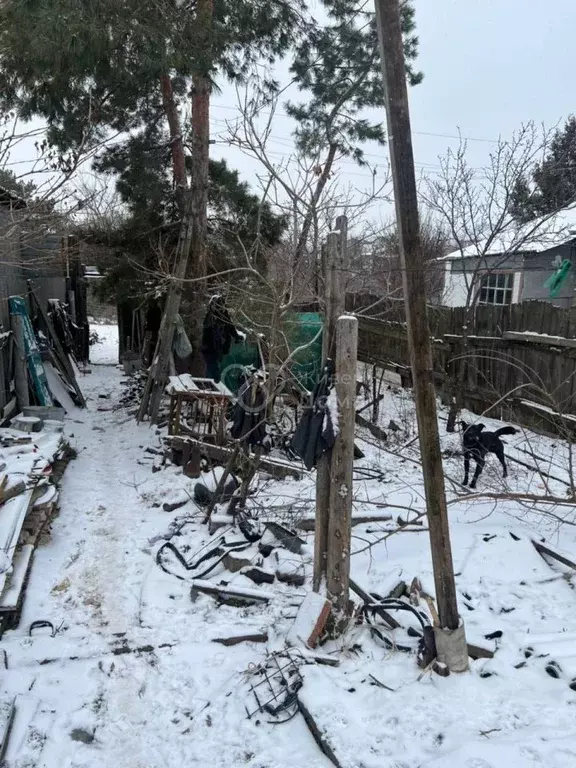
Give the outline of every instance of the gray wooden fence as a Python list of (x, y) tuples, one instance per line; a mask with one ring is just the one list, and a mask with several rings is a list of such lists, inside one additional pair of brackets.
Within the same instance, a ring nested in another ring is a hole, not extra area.
[[(429, 317), (433, 340), (435, 379), (439, 394), (447, 400), (453, 396), (457, 385), (466, 406), (475, 412), (518, 422), (526, 426), (557, 434), (576, 434), (576, 309), (560, 309), (547, 303), (534, 301), (503, 308), (484, 306), (468, 311), (464, 308), (430, 308)], [(405, 323), (401, 320), (388, 320), (362, 314), (362, 308), (357, 307), (360, 318), (359, 335), (359, 359), (365, 362), (394, 368), (409, 375), (410, 358)], [(396, 307), (397, 316), (402, 316), (402, 308)]]

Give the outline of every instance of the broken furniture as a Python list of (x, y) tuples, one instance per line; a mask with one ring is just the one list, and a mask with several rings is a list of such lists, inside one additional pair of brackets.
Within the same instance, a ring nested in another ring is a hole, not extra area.
[(223, 445), (226, 439), (226, 413), (233, 400), (233, 394), (221, 383), (217, 383), (211, 379), (193, 377), (189, 373), (178, 376), (171, 376), (167, 388), (170, 399), (168, 431), (170, 435), (186, 434), (206, 442)]

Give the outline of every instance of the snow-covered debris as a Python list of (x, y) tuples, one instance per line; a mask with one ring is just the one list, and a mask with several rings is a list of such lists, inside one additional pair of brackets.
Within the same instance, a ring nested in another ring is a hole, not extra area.
[(286, 638), (287, 644), (295, 646), (302, 644), (311, 649), (316, 647), (325, 629), (331, 610), (331, 604), (326, 598), (316, 592), (309, 592), (304, 599), (299, 609), (295, 620)]

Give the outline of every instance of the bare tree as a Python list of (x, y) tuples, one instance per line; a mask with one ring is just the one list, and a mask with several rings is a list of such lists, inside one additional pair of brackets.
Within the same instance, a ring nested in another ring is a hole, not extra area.
[(454, 431), (456, 418), (461, 406), (460, 398), (465, 370), (468, 328), (477, 302), (482, 281), (487, 276), (505, 268), (522, 269), (524, 253), (554, 245), (559, 234), (568, 230), (557, 210), (523, 225), (514, 218), (515, 191), (520, 180), (529, 177), (536, 164), (545, 154), (554, 133), (528, 122), (514, 133), (509, 141), (499, 139), (484, 168), (476, 169), (469, 164), (467, 157), (467, 143), (462, 140), (457, 150), (450, 150), (440, 161), (441, 169), (438, 178), (426, 180), (422, 196), (428, 208), (444, 225), (457, 249), (451, 257), (457, 265), (462, 296), (460, 304), (466, 308), (457, 372), (453, 376), (453, 395), (447, 431)]
[(259, 162), (262, 168), (260, 183), (263, 191), (276, 208), (288, 216), (291, 222), (291, 238), (287, 249), (292, 254), (289, 267), (292, 278), (290, 293), (298, 292), (303, 283), (316, 295), (320, 292), (322, 268), (320, 244), (323, 237), (332, 227), (337, 215), (346, 214), (351, 229), (364, 220), (375, 201), (390, 201), (390, 178), (388, 170), (380, 180), (373, 169), (370, 188), (362, 190), (343, 184), (339, 171), (339, 163), (344, 158), (330, 148), (328, 159), (324, 158), (322, 146), (306, 154), (297, 151), (289, 152), (278, 161), (274, 160), (269, 145), (282, 92), (272, 95), (261, 90), (255, 79), (243, 92), (238, 91), (239, 118), (228, 123), (225, 140)]
[(508, 261), (537, 246), (541, 247), (554, 239), (566, 225), (556, 220), (558, 209), (525, 225), (513, 217), (515, 199), (514, 194), (519, 180), (527, 176), (546, 152), (554, 135), (552, 131), (537, 127), (534, 123), (526, 123), (507, 141), (501, 138), (489, 156), (488, 162), (483, 168), (473, 168), (467, 160), (467, 142), (463, 139), (456, 150), (449, 150), (445, 157), (440, 158), (440, 171), (437, 178), (426, 180), (422, 194), (427, 207), (442, 222), (455, 246), (454, 257), (461, 258), (465, 293), (463, 304), (471, 308), (476, 303), (479, 284), (478, 277), (499, 269)]
[[(100, 142), (95, 135), (91, 115), (87, 119), (80, 142), (73, 150), (59, 151), (47, 141), (45, 127), (28, 128), (15, 111), (0, 116), (0, 186), (5, 197), (0, 226), (0, 237), (7, 242), (18, 238), (19, 249), (4, 249), (0, 256), (0, 261), (9, 267), (20, 268), (20, 248), (33, 242), (48, 232), (53, 232), (69, 227), (73, 217), (87, 201), (74, 185), (75, 176), (89, 163), (108, 141), (113, 141), (115, 137), (111, 136)], [(38, 267), (46, 255), (39, 253), (37, 259), (27, 261), (26, 268)], [(24, 160), (15, 160), (18, 152), (25, 152), (27, 156)]]

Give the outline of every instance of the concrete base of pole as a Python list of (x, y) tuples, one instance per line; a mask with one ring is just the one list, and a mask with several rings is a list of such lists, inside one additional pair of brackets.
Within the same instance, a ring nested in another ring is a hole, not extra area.
[(450, 672), (459, 673), (468, 671), (468, 655), (464, 624), (461, 618), (458, 629), (453, 630), (435, 627), (434, 632), (436, 647), (438, 661), (446, 665)]

